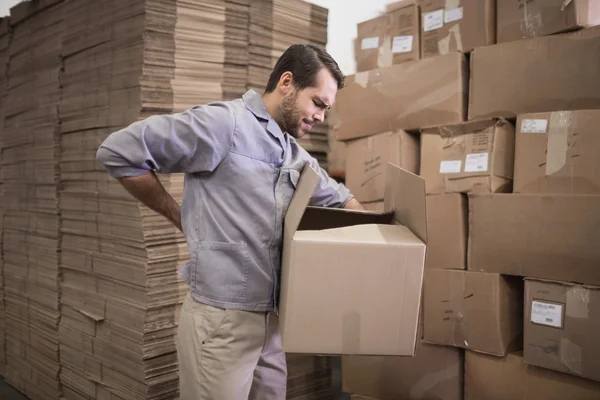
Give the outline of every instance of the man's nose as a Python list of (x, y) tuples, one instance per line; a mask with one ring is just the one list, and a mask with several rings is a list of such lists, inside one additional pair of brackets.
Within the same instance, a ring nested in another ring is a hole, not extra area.
[(321, 110), (313, 115), (313, 119), (317, 122), (323, 122), (324, 118), (325, 111), (323, 110)]

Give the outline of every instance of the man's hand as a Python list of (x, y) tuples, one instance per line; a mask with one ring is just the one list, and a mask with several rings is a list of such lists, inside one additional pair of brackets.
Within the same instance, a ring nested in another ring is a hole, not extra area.
[(151, 209), (167, 218), (176, 227), (183, 232), (181, 221), (180, 206), (175, 200), (164, 188), (153, 171), (141, 175), (134, 177), (129, 177), (121, 178), (120, 181), (127, 191), (139, 201)]
[(348, 201), (344, 207), (346, 209), (355, 210), (359, 210), (363, 211), (365, 210), (363, 206), (354, 198), (349, 201)]

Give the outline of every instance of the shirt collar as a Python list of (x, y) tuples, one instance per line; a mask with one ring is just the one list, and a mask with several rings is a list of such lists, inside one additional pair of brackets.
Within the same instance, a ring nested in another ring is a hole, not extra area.
[(256, 117), (267, 121), (267, 125), (266, 130), (275, 137), (280, 140), (282, 146), (285, 146), (286, 136), (274, 119), (270, 115), (263, 100), (261, 95), (252, 89), (249, 89), (242, 97), (243, 100), (248, 110), (252, 112)]
[(252, 89), (250, 89), (242, 97), (245, 104), (248, 109), (257, 117), (262, 119), (267, 120), (271, 119), (265, 104), (263, 100), (261, 95)]

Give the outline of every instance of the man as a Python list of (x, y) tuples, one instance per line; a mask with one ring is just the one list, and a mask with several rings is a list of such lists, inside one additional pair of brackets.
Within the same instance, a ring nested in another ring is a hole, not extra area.
[[(343, 87), (344, 77), (336, 63), (329, 54), (311, 45), (293, 45), (281, 57), (272, 71), (264, 96), (250, 90), (240, 99), (194, 107), (180, 114), (153, 116), (133, 124), (109, 136), (98, 151), (97, 158), (107, 169), (138, 200), (167, 218), (185, 234), (192, 260), (179, 272), (191, 288), (182, 309), (177, 337), (181, 400), (199, 400), (286, 399), (286, 362), (279, 335), (277, 312), (281, 260), (283, 220), (303, 167), (309, 162), (319, 173), (320, 179), (311, 201), (312, 205), (363, 209), (346, 188), (332, 180), (295, 141), (318, 122), (323, 121), (325, 112), (334, 102), (337, 91)], [(154, 171), (162, 173), (185, 173), (185, 188), (181, 208), (159, 183)]]

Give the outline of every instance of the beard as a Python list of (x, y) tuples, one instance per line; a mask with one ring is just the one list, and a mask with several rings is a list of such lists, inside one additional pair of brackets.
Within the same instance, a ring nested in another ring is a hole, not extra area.
[(298, 93), (294, 91), (294, 93), (284, 97), (279, 108), (279, 118), (283, 127), (285, 132), (286, 132), (295, 138), (300, 138), (305, 133), (300, 130), (301, 117), (300, 119), (301, 114), (296, 104)]

